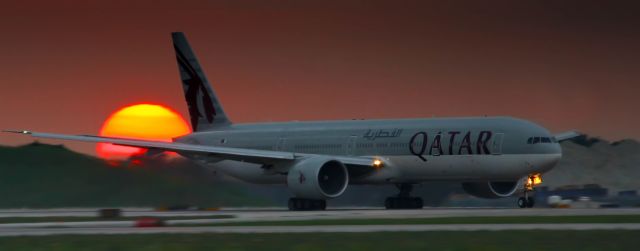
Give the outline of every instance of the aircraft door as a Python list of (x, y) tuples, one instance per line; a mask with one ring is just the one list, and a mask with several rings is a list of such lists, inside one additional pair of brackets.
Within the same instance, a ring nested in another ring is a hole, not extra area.
[(354, 154), (355, 150), (355, 147), (357, 136), (350, 136), (347, 140), (345, 147), (346, 151), (346, 155), (350, 156)]
[(503, 141), (504, 133), (496, 133), (493, 138), (492, 145), (491, 153), (495, 155), (499, 155), (502, 154), (502, 145)]

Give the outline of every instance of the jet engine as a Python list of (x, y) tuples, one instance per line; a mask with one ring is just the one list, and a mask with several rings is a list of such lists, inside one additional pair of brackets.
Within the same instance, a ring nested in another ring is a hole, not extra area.
[(322, 157), (311, 157), (300, 161), (294, 164), (290, 169), (287, 175), (287, 184), (296, 197), (300, 198), (321, 200), (338, 197), (345, 191), (348, 184), (348, 170), (342, 162), (330, 158)]
[(519, 181), (489, 181), (487, 182), (468, 182), (462, 183), (462, 187), (465, 192), (476, 197), (491, 199), (511, 196), (511, 195), (515, 193), (518, 187)]

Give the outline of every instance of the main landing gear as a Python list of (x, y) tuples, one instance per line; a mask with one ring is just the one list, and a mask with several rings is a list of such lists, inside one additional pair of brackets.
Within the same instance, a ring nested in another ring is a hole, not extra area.
[(324, 200), (305, 199), (301, 198), (290, 198), (288, 202), (288, 206), (289, 210), (294, 211), (306, 211), (321, 210), (325, 210), (326, 208), (326, 201)]
[(400, 191), (397, 197), (388, 197), (385, 201), (385, 209), (419, 209), (423, 208), (423, 202), (422, 198), (418, 197), (411, 197), (410, 194), (413, 188), (413, 184), (401, 183), (403, 184), (396, 184), (396, 186)]
[(531, 192), (535, 192), (535, 186), (542, 183), (542, 180), (540, 174), (538, 174), (528, 175), (527, 180), (524, 184), (524, 192), (523, 197), (518, 198), (517, 203), (519, 208), (531, 208), (535, 205), (535, 201), (534, 197), (530, 197), (529, 193)]

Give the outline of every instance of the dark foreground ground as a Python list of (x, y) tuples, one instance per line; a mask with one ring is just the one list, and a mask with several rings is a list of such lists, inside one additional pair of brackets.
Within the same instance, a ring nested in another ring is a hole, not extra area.
[(637, 250), (640, 231), (479, 231), (477, 232), (413, 232), (345, 233), (278, 234), (168, 234), (146, 235), (91, 235), (87, 236), (77, 235), (34, 237), (0, 237), (0, 250), (49, 250), (53, 251), (76, 250), (108, 251), (113, 250), (134, 250), (138, 251), (151, 250), (273, 250), (281, 251), (286, 250), (408, 250), (560, 250)]

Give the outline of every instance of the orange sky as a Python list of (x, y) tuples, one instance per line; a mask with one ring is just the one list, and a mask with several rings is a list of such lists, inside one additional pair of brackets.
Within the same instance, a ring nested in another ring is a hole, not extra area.
[[(180, 5), (165, 1), (114, 1), (109, 3), (88, 5), (81, 1), (43, 2), (32, 1), (14, 6), (5, 3), (0, 11), (0, 30), (4, 31), (0, 44), (0, 115), (0, 129), (26, 129), (66, 133), (96, 134), (109, 114), (126, 105), (145, 102), (163, 104), (187, 116), (170, 39), (170, 31), (185, 31), (232, 120), (236, 122), (485, 115), (508, 115), (529, 119), (556, 131), (575, 129), (611, 140), (626, 138), (640, 139), (640, 117), (636, 111), (640, 105), (636, 97), (640, 92), (640, 7), (633, 1), (471, 1), (344, 1), (230, 1), (181, 1)], [(31, 139), (1, 134), (0, 144), (9, 145), (25, 143)], [(73, 149), (93, 154), (94, 145), (74, 144)]]

